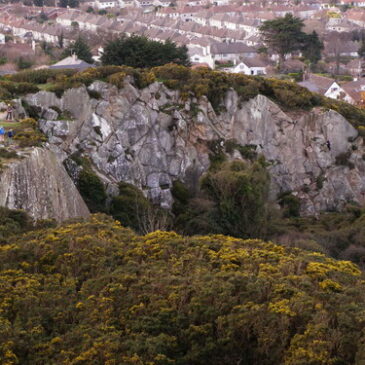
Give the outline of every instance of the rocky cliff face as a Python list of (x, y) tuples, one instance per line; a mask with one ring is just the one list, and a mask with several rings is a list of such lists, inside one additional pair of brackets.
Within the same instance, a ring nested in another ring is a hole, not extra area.
[(27, 211), (35, 220), (53, 218), (59, 221), (71, 218), (80, 217), (85, 217), (89, 215), (88, 209), (68, 174), (53, 152), (39, 148), (35, 148), (28, 151), (22, 151), (20, 158), (13, 161), (3, 168), (0, 174), (0, 206), (5, 206), (12, 209), (22, 209)]
[[(179, 179), (193, 187), (197, 185), (199, 178), (209, 167), (212, 142), (223, 146), (227, 140), (235, 140), (240, 146), (255, 145), (257, 152), (263, 154), (270, 163), (269, 169), (272, 180), (272, 196), (290, 190), (301, 199), (303, 213), (314, 214), (320, 211), (341, 208), (348, 200), (363, 204), (365, 192), (365, 168), (363, 140), (352, 126), (337, 112), (317, 109), (308, 112), (284, 113), (275, 103), (260, 95), (242, 104), (234, 91), (228, 92), (225, 98), (225, 111), (217, 115), (206, 99), (182, 101), (178, 91), (171, 91), (160, 83), (155, 83), (143, 90), (138, 90), (126, 81), (122, 90), (102, 82), (95, 82), (88, 89), (101, 95), (99, 99), (90, 98), (86, 86), (66, 91), (62, 99), (49, 92), (40, 92), (27, 98), (28, 103), (45, 107), (45, 119), (41, 123), (41, 128), (49, 138), (49, 147), (62, 158), (80, 150), (89, 156), (95, 170), (112, 191), (119, 181), (129, 182), (139, 187), (155, 201), (166, 207), (172, 206), (172, 199), (170, 189), (174, 180)], [(52, 106), (69, 111), (73, 116), (74, 120), (58, 120), (58, 115), (48, 108)], [(229, 158), (244, 158), (236, 149)]]

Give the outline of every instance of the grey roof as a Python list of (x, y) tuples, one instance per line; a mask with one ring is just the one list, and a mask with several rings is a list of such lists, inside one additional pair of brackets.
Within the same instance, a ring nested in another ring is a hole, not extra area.
[(74, 56), (70, 56), (66, 58), (49, 67), (51, 69), (74, 69), (83, 70), (94, 66), (82, 60), (81, 60)]
[(240, 43), (218, 43), (214, 44), (211, 46), (211, 50), (212, 54), (233, 54), (252, 53), (256, 53), (255, 49), (243, 43), (238, 42)]

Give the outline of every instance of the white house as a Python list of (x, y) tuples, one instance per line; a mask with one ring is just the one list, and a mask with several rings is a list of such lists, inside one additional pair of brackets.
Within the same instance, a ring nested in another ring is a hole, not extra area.
[(208, 51), (207, 49), (203, 47), (195, 46), (188, 45), (188, 49), (189, 59), (192, 65), (201, 65), (205, 64), (211, 68), (214, 69), (215, 64), (212, 56)]
[(257, 59), (247, 59), (243, 61), (242, 61), (233, 67), (227, 69), (228, 72), (237, 73), (243, 73), (247, 75), (265, 75), (266, 73), (266, 66), (261, 60)]
[(342, 100), (347, 102), (351, 104), (355, 104), (355, 101), (353, 97), (333, 79), (327, 77), (311, 74), (306, 74), (303, 81), (298, 84), (312, 91), (333, 99)]
[(95, 7), (100, 10), (102, 9), (113, 8), (118, 7), (119, 5), (119, 1), (117, 0), (96, 0), (94, 3), (94, 7)]

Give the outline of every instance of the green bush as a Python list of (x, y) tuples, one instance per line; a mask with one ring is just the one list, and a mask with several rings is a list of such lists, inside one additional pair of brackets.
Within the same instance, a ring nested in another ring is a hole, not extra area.
[(106, 202), (107, 196), (103, 182), (101, 180), (93, 170), (89, 160), (82, 156), (78, 153), (71, 155), (71, 158), (75, 163), (81, 167), (81, 171), (79, 173), (77, 178), (76, 185), (80, 193), (86, 204), (91, 212), (106, 212)]
[(22, 99), (21, 103), (27, 114), (30, 118), (37, 120), (39, 119), (42, 108), (38, 106), (32, 105), (29, 104), (26, 100)]
[(35, 93), (39, 91), (39, 88), (35, 85), (30, 83), (24, 82), (19, 82), (0, 81), (0, 88), (4, 89), (8, 92), (14, 97), (31, 93)]
[(99, 91), (93, 90), (87, 89), (87, 90), (89, 97), (94, 99), (98, 100), (102, 98), (102, 96)]
[(145, 197), (141, 191), (136, 187), (132, 185), (127, 183), (121, 182), (119, 185), (119, 196), (113, 197), (110, 208), (110, 214), (124, 225), (133, 229), (137, 232), (140, 232), (141, 224), (142, 219), (143, 221), (143, 216), (147, 211), (149, 209), (150, 203)]
[(282, 207), (283, 211), (283, 216), (286, 217), (299, 217), (300, 213), (300, 199), (292, 194), (291, 192), (285, 192), (281, 194), (280, 194), (278, 198), (280, 206)]
[(336, 165), (348, 166), (351, 170), (352, 169), (354, 168), (354, 164), (350, 161), (351, 153), (351, 151), (346, 151), (348, 152), (341, 153), (338, 155), (336, 157), (335, 161)]
[(55, 81), (57, 77), (63, 76), (65, 77), (69, 77), (73, 75), (78, 71), (70, 69), (43, 69), (41, 70), (32, 70), (22, 71), (12, 75), (7, 76), (6, 78), (11, 81), (16, 82), (25, 82), (35, 84), (43, 84), (47, 83), (51, 81)]
[(46, 136), (39, 130), (37, 121), (32, 118), (27, 118), (22, 120), (21, 121), (21, 127), (17, 128), (15, 133), (14, 140), (18, 143), (20, 147), (28, 147), (39, 146), (46, 141)]
[(77, 82), (74, 80), (71, 81), (69, 80), (61, 82), (57, 82), (50, 87), (49, 87), (48, 91), (53, 92), (55, 93), (58, 98), (62, 97), (65, 91), (69, 89), (76, 88), (82, 86), (82, 84), (81, 82)]
[(21, 210), (11, 210), (5, 207), (0, 207), (0, 245), (6, 239), (13, 235), (21, 233), (31, 229), (33, 224), (32, 220), (27, 214), (27, 213)]
[(267, 223), (268, 213), (268, 206), (269, 176), (264, 165), (260, 162), (256, 162), (247, 164), (241, 161), (233, 161), (221, 164), (220, 168), (214, 171), (210, 171), (202, 178), (201, 185), (203, 190), (215, 204), (214, 220), (223, 234), (228, 234), (238, 237), (259, 237), (264, 234)]
[[(317, 252), (285, 247), (258, 240), (242, 240), (220, 235), (183, 237), (173, 232), (156, 232), (143, 236), (138, 236), (111, 219), (101, 215), (93, 215), (89, 220), (64, 224), (54, 228), (40, 230), (13, 237), (9, 244), (1, 246), (0, 265), (0, 320), (1, 326), (0, 357), (4, 363), (32, 364), (153, 365), (229, 365), (233, 364), (250, 365), (360, 365), (363, 358), (365, 325), (363, 320), (365, 309), (364, 278), (358, 267), (346, 261), (337, 261)], [(348, 251), (347, 256), (351, 258), (355, 254)]]
[(16, 152), (14, 151), (9, 150), (5, 148), (0, 148), (0, 158), (8, 159), (17, 158), (18, 156)]
[(124, 84), (124, 80), (126, 76), (126, 73), (122, 72), (118, 72), (118, 73), (113, 74), (108, 77), (108, 82), (113, 85), (117, 87), (118, 89), (123, 88)]

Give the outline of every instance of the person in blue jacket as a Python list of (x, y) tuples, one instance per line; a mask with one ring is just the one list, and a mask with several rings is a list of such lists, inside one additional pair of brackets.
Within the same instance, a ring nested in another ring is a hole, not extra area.
[(5, 130), (6, 129), (2, 126), (0, 126), (0, 142), (4, 142)]

